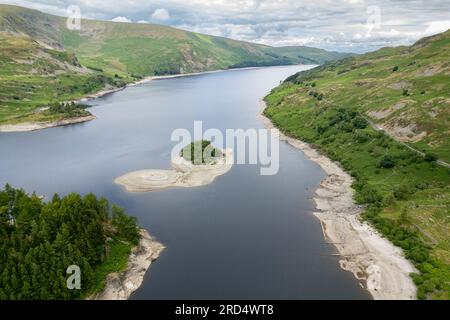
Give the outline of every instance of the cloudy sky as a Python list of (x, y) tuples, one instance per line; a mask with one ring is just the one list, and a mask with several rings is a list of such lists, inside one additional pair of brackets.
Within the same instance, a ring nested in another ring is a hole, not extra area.
[(422, 37), (450, 29), (450, 0), (283, 0), (35, 0), (31, 1), (17, 0), (0, 1), (0, 2), (20, 5), (59, 15), (68, 15), (67, 7), (75, 5), (79, 7), (83, 17), (124, 22), (155, 23), (169, 25), (187, 30), (276, 46), (297, 45), (305, 45), (340, 51), (363, 52), (386, 46), (409, 44)]

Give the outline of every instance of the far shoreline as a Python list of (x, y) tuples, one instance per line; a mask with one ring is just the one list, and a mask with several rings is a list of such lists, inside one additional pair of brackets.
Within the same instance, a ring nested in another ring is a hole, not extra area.
[[(299, 64), (295, 65), (279, 65), (269, 66), (249, 67), (222, 69), (199, 72), (168, 75), (160, 76), (150, 76), (127, 84), (121, 87), (116, 87), (109, 89), (103, 89), (95, 93), (89, 94), (81, 98), (69, 101), (77, 104), (84, 103), (124, 90), (130, 87), (138, 86), (153, 81), (195, 76), (230, 71), (252, 70), (256, 69), (276, 67), (281, 67), (300, 66), (305, 64)], [(91, 115), (73, 118), (63, 119), (55, 121), (48, 121), (26, 122), (14, 124), (0, 124), (0, 133), (8, 133), (27, 132), (41, 130), (56, 127), (65, 126), (87, 122), (94, 120), (96, 118), (94, 115), (90, 114)]]
[(39, 122), (26, 122), (15, 124), (8, 124), (0, 125), (0, 133), (28, 132), (51, 128), (54, 127), (68, 126), (69, 125), (82, 123), (91, 121), (97, 118), (91, 114), (89, 115), (80, 117), (64, 119), (59, 120), (55, 121)]

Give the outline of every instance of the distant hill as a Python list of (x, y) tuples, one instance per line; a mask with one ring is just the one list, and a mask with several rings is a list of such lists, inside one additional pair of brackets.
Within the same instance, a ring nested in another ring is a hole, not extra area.
[(35, 112), (40, 107), (45, 107), (48, 103), (77, 98), (104, 88), (120, 86), (147, 76), (176, 74), (245, 67), (284, 65), (305, 63), (312, 64), (320, 64), (350, 55), (306, 47), (290, 47), (278, 48), (189, 32), (161, 25), (122, 23), (90, 20), (81, 20), (81, 31), (72, 31), (66, 28), (66, 18), (46, 14), (35, 10), (14, 6), (0, 5), (0, 123), (14, 123), (28, 121), (51, 120), (62, 116), (44, 112)]
[(326, 51), (321, 49), (305, 47), (286, 47), (278, 48), (189, 32), (166, 26), (149, 24), (123, 23), (89, 20), (81, 20), (81, 31), (69, 31), (66, 26), (66, 18), (53, 16), (29, 9), (6, 5), (0, 5), (0, 32), (7, 33), (17, 36), (27, 36), (43, 44), (56, 49), (62, 49), (73, 50), (83, 64), (94, 66), (117, 72), (138, 74), (142, 76), (205, 71), (209, 70), (234, 67), (310, 63), (318, 64), (348, 56), (348, 54)]
[(448, 164), (450, 160), (450, 31), (447, 32), (423, 39), (409, 47), (387, 48), (359, 56), (325, 64), (314, 69), (293, 75), (266, 97), (268, 107), (264, 113), (285, 133), (309, 143), (332, 159), (339, 162), (354, 178), (355, 201), (364, 206), (363, 218), (373, 224), (385, 237), (404, 250), (406, 257), (414, 263), (420, 273), (411, 276), (418, 288), (417, 296), (421, 299), (450, 299), (450, 170)]

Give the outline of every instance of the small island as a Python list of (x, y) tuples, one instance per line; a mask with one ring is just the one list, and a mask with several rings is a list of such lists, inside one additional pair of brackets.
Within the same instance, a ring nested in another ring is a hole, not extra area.
[(202, 140), (191, 143), (181, 150), (180, 155), (181, 157), (195, 165), (199, 165), (212, 164), (216, 162), (216, 160), (220, 160), (220, 158), (224, 157), (224, 153), (220, 150), (216, 148), (212, 145), (210, 141), (206, 140)]
[(193, 142), (183, 148), (179, 155), (173, 158), (171, 162), (173, 170), (162, 170), (154, 169), (137, 171), (126, 174), (116, 179), (114, 183), (124, 186), (127, 191), (132, 192), (148, 192), (176, 187), (192, 187), (203, 186), (212, 183), (215, 178), (228, 172), (231, 168), (234, 162), (232, 149), (221, 150), (213, 146), (210, 141), (204, 140)]

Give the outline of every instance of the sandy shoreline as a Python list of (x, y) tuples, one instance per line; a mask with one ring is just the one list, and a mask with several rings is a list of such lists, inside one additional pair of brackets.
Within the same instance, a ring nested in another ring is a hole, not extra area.
[[(94, 120), (96, 116), (91, 115), (87, 116), (56, 121), (42, 122), (27, 122), (16, 124), (10, 124), (0, 125), (0, 133), (22, 132), (33, 131), (55, 127), (76, 124)], [(115, 87), (108, 89), (104, 89), (93, 94), (90, 94), (80, 99), (69, 101), (78, 104), (83, 103), (111, 94), (118, 92), (130, 87), (141, 85), (154, 80), (160, 80), (204, 74), (202, 73), (220, 72), (218, 71), (211, 71), (209, 72), (195, 73), (161, 76), (157, 76), (147, 77), (135, 82), (130, 83), (122, 87)]]
[[(151, 81), (193, 76), (207, 74), (216, 73), (226, 71), (232, 71), (256, 69), (262, 68), (264, 67), (245, 67), (247, 68), (223, 69), (192, 73), (179, 74), (160, 76), (152, 76), (144, 78), (135, 82), (130, 83), (122, 87), (115, 87), (108, 89), (104, 89), (96, 93), (87, 95), (80, 99), (74, 100), (68, 102), (83, 103), (114, 93), (121, 91), (127, 88), (144, 84)], [(93, 120), (95, 116), (92, 115), (88, 116), (50, 122), (30, 122), (15, 124), (10, 124), (0, 125), (0, 132), (8, 133), (15, 132), (20, 132), (33, 131), (55, 127), (68, 125), (81, 123)]]
[[(360, 221), (360, 215), (363, 209), (355, 204), (353, 200), (354, 190), (350, 187), (354, 179), (337, 164), (318, 152), (306, 143), (280, 133), (280, 140), (285, 141), (305, 153), (308, 158), (320, 165), (327, 175), (315, 192), (314, 199), (317, 211), (313, 214), (320, 220), (326, 241), (333, 244), (337, 249), (341, 257), (340, 264), (343, 269), (352, 272), (356, 278), (365, 282), (366, 288), (376, 300), (383, 300), (397, 299), (399, 300), (416, 299), (416, 287), (409, 274), (417, 271), (411, 262), (405, 258), (402, 250), (384, 238), (369, 224)], [(261, 100), (262, 110), (260, 114), (266, 127), (273, 128), (272, 122), (262, 113), (266, 106), (265, 102)]]
[(86, 116), (55, 121), (43, 122), (27, 122), (16, 124), (10, 124), (0, 125), (0, 132), (8, 133), (9, 132), (24, 132), (33, 131), (50, 128), (54, 127), (70, 125), (75, 124), (82, 123), (94, 120), (96, 116), (90, 115)]
[(153, 239), (146, 230), (142, 229), (140, 230), (141, 238), (139, 245), (133, 249), (130, 255), (127, 269), (119, 273), (115, 273), (108, 275), (105, 287), (103, 291), (90, 299), (95, 300), (126, 300), (139, 288), (143, 281), (144, 277), (152, 262), (156, 260), (165, 248), (164, 246)]
[(166, 170), (150, 169), (131, 172), (115, 179), (114, 183), (123, 186), (129, 192), (149, 192), (179, 187), (195, 187), (207, 185), (213, 182), (217, 177), (225, 174), (231, 169), (234, 160), (232, 150), (223, 150), (224, 156), (213, 164), (195, 165), (179, 156), (171, 160), (171, 164), (174, 170)]

